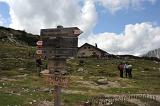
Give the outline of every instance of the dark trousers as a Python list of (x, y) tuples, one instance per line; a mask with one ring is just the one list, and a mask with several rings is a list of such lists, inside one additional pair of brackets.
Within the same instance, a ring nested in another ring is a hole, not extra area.
[(132, 79), (132, 69), (129, 69), (128, 74), (130, 79), (131, 77)]
[(129, 77), (129, 69), (126, 69), (125, 72), (126, 78)]
[(120, 70), (120, 77), (123, 78), (123, 70)]

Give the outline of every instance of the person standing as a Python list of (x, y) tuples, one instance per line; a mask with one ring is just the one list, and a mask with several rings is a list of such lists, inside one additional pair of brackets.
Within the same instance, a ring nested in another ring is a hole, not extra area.
[(123, 75), (124, 65), (125, 64), (121, 63), (118, 65), (118, 68), (120, 72), (120, 77), (123, 78)]
[(38, 74), (40, 77), (40, 73), (42, 69), (42, 60), (39, 58), (36, 59), (36, 65)]
[(127, 61), (124, 65), (124, 69), (126, 78), (129, 77), (129, 69)]
[(129, 78), (132, 78), (132, 65), (130, 63), (128, 66), (128, 69), (129, 67), (128, 72)]

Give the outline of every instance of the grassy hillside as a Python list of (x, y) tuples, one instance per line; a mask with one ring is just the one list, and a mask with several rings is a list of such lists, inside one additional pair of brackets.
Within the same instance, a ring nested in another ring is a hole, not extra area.
[[(78, 106), (88, 99), (90, 97), (100, 95), (111, 95), (132, 94), (138, 94), (142, 93), (153, 94), (160, 94), (160, 62), (154, 61), (153, 60), (135, 59), (130, 58), (126, 59), (116, 59), (112, 58), (108, 59), (93, 59), (73, 59), (67, 60), (67, 69), (71, 76), (70, 82), (67, 88), (62, 89), (62, 102), (63, 106)], [(18, 46), (6, 43), (0, 43), (0, 102), (0, 106), (16, 106), (14, 105), (21, 106), (37, 106), (38, 104), (42, 104), (42, 106), (46, 103), (47, 104), (53, 104), (53, 99), (54, 97), (52, 92), (53, 90), (53, 85), (49, 85), (49, 84), (43, 81), (45, 80), (37, 75), (36, 70), (35, 61), (34, 57), (35, 47), (27, 46)], [(133, 65), (133, 79), (123, 78), (119, 78), (119, 71), (117, 70), (117, 66), (121, 61), (126, 61)], [(117, 102), (113, 105), (120, 106), (138, 106), (135, 101), (133, 104), (132, 102), (127, 101), (125, 102)], [(159, 102), (149, 99), (139, 98), (138, 100), (142, 102), (146, 102), (149, 104), (160, 104)], [(98, 81), (100, 79), (107, 79), (109, 84), (99, 84)], [(80, 60), (84, 61), (84, 65), (79, 65)]]
[(34, 35), (30, 33), (28, 33), (24, 31), (19, 30), (15, 30), (11, 28), (7, 28), (0, 26), (0, 42), (5, 42), (14, 44), (25, 45), (35, 46), (37, 41), (38, 41), (39, 37), (38, 35)]
[[(13, 74), (17, 74), (27, 72), (33, 72), (31, 71), (35, 70), (35, 61), (34, 57), (35, 47), (23, 46), (16, 46), (11, 44), (5, 43), (0, 42), (0, 75), (4, 75), (9, 76)], [(23, 69), (25, 70), (22, 70)]]
[[(111, 88), (101, 89), (101, 91), (93, 89), (92, 89), (85, 87), (82, 88), (86, 89), (100, 92), (113, 93), (146, 93), (144, 92), (151, 93), (156, 93), (160, 94), (160, 80), (159, 82), (160, 74), (160, 63), (155, 61), (146, 60), (140, 59), (134, 60), (136, 59), (128, 59), (124, 60), (118, 59), (109, 59), (105, 60), (99, 59), (101, 60), (93, 59), (83, 59), (85, 63), (86, 64), (82, 67), (87, 71), (81, 72), (77, 72), (76, 69), (77, 71), (79, 67), (78, 64), (78, 60), (72, 60), (70, 63), (70, 68), (72, 75), (83, 76), (83, 80), (95, 82), (101, 77), (105, 77), (110, 81), (114, 82), (118, 82), (119, 85), (120, 83), (119, 87)], [(121, 62), (123, 62), (124, 61), (128, 62), (133, 65), (133, 77), (132, 79), (124, 78), (119, 78), (119, 72), (117, 68), (117, 65)], [(77, 87), (80, 89), (78, 85), (74, 86)]]

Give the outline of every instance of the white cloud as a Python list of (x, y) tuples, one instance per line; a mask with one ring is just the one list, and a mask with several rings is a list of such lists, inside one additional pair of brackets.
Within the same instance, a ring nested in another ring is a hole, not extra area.
[[(155, 0), (41, 0), (43, 1), (35, 0), (7, 0), (8, 5), (9, 3), (10, 9), (10, 13), (11, 19), (12, 21), (10, 25), (12, 28), (19, 29), (23, 29), (29, 32), (35, 33), (39, 34), (41, 28), (44, 28), (55, 27), (58, 25), (63, 25), (64, 27), (73, 26), (77, 26), (85, 32), (80, 36), (79, 45), (81, 45), (87, 42), (92, 44), (97, 43), (99, 47), (105, 50), (110, 53), (125, 54), (131, 54), (138, 55), (146, 52), (149, 50), (160, 47), (160, 27), (155, 26), (151, 23), (146, 23), (148, 22), (126, 25), (124, 31), (120, 34), (112, 33), (108, 32), (96, 34), (93, 33), (93, 29), (97, 22), (97, 13), (95, 5), (97, 2), (104, 6), (106, 8), (113, 13), (120, 10), (124, 8), (133, 7), (137, 7), (141, 6), (144, 1), (145, 1), (149, 2), (153, 4), (157, 1)], [(81, 2), (82, 4), (79, 3)]]
[(97, 18), (96, 8), (93, 1), (91, 0), (85, 0), (84, 3), (84, 5), (82, 9), (81, 10), (81, 17), (80, 15), (78, 22), (80, 23), (78, 23), (81, 29), (85, 32), (87, 31), (87, 32), (93, 28), (96, 24)]
[(145, 53), (150, 50), (155, 49), (160, 47), (160, 27), (155, 26), (151, 23), (143, 22), (145, 23), (138, 23), (134, 25), (130, 24), (131, 25), (126, 25), (125, 28), (124, 32), (120, 34), (112, 33), (101, 33), (96, 35), (92, 35), (90, 36), (82, 42), (88, 42), (92, 44), (97, 43), (99, 47), (111, 53), (122, 54), (128, 54), (139, 55)]
[(142, 8), (143, 1), (144, 2), (148, 2), (153, 4), (157, 1), (155, 0), (94, 0), (96, 1), (101, 5), (107, 9), (112, 13), (116, 13), (115, 12), (125, 8), (125, 9), (130, 7), (135, 8)]
[(84, 3), (83, 7), (81, 7), (80, 2), (80, 0), (66, 0), (68, 1), (60, 0), (41, 0), (43, 1), (35, 0), (9, 0), (7, 1), (10, 7), (10, 13), (12, 21), (10, 27), (18, 29), (24, 29), (27, 31), (34, 33), (39, 33), (41, 28), (55, 27), (58, 25), (62, 25), (66, 27), (69, 26), (77, 26), (79, 27), (86, 32), (87, 31), (93, 28), (96, 22), (96, 10), (94, 4), (92, 0), (85, 0)]

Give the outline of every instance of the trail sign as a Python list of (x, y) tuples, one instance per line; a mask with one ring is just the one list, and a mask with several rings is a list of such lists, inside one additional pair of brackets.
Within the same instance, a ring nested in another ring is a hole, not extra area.
[(42, 50), (36, 50), (36, 54), (40, 55), (44, 53), (43, 52)]
[(37, 43), (37, 46), (42, 46), (43, 45), (43, 41), (39, 40), (41, 41), (37, 41), (36, 45)]
[(76, 56), (78, 43), (78, 35), (82, 33), (82, 32), (79, 28), (75, 27), (63, 28), (62, 26), (60, 27), (58, 26), (57, 28), (47, 29), (41, 29), (41, 36), (43, 40), (43, 44), (45, 48), (44, 49), (45, 55), (47, 58), (51, 58), (59, 56), (62, 56), (68, 58), (68, 57), (72, 57)]
[(75, 29), (74, 32), (75, 35), (79, 35), (83, 32), (81, 30)]
[(77, 52), (78, 47), (78, 37), (82, 32), (79, 28), (75, 27), (63, 28), (63, 26), (57, 26), (57, 28), (43, 29), (41, 29), (41, 35), (42, 41), (37, 42), (37, 45), (44, 46), (43, 51), (37, 51), (38, 54), (44, 53), (44, 55), (47, 59), (48, 57), (48, 65), (49, 73), (48, 75), (44, 75), (46, 80), (49, 80), (49, 82), (54, 84), (55, 94), (54, 102), (54, 106), (60, 106), (60, 97), (61, 87), (59, 86), (63, 86), (67, 85), (69, 76), (66, 75), (66, 59), (69, 57), (75, 57)]
[(70, 77), (69, 76), (65, 76), (59, 75), (61, 76), (56, 76), (52, 74), (44, 74), (43, 77), (47, 84), (48, 83), (53, 85), (57, 85), (63, 87), (67, 87), (70, 80)]

